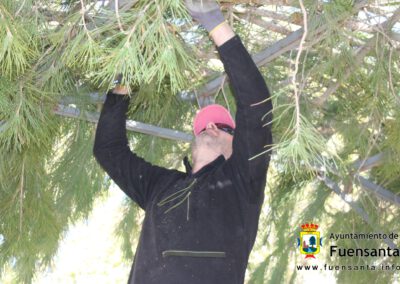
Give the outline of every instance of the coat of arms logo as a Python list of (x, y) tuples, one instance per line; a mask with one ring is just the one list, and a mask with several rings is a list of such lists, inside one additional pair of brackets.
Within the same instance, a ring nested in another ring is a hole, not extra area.
[(315, 255), (320, 252), (320, 248), (322, 245), (322, 237), (320, 237), (320, 233), (321, 232), (317, 231), (319, 226), (316, 224), (311, 223), (307, 223), (302, 225), (301, 226), (302, 230), (300, 233), (300, 238), (297, 238), (297, 242), (298, 246), (300, 249), (300, 253), (304, 254), (307, 256), (304, 258), (315, 258), (314, 254)]

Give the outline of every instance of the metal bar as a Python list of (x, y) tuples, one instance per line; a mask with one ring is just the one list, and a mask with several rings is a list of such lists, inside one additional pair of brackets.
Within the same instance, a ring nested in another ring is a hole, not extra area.
[(5, 126), (6, 122), (7, 121), (2, 120), (1, 122), (0, 120), (0, 132), (4, 131)]
[[(372, 224), (371, 220), (367, 212), (361, 207), (354, 202), (347, 199), (345, 194), (342, 191), (338, 184), (337, 184), (323, 173), (321, 174), (323, 175), (318, 175), (318, 179), (324, 182), (325, 185), (334, 192), (341, 197), (341, 199), (349, 205), (365, 222), (369, 224), (371, 228), (375, 228), (377, 226), (374, 224)], [(397, 247), (392, 240), (388, 239), (384, 239), (383, 241), (392, 249), (397, 248)], [(383, 232), (379, 230), (375, 232), (383, 234)]]
[(95, 104), (100, 103), (104, 103), (104, 102), (106, 98), (106, 93), (91, 92), (93, 93), (88, 93), (83, 96), (79, 97), (71, 96), (64, 96), (60, 98), (59, 104), (65, 105), (74, 104), (84, 103), (86, 102)]
[[(193, 135), (181, 131), (165, 128), (164, 128), (149, 124), (132, 120), (126, 120), (126, 128), (127, 130), (155, 136), (168, 139), (186, 142), (190, 143), (193, 139)], [(62, 104), (58, 104), (56, 108), (52, 111), (56, 114), (62, 116), (74, 118), (78, 118), (83, 119), (90, 122), (97, 123), (100, 117), (100, 113), (94, 112), (82, 111), (78, 108), (70, 106), (66, 106)], [(6, 121), (0, 121), (0, 132), (4, 131)], [(98, 97), (100, 98), (93, 97), (93, 100), (97, 100), (104, 101), (104, 97)]]
[(400, 196), (395, 194), (381, 186), (376, 184), (369, 180), (359, 175), (355, 175), (355, 178), (359, 181), (361, 186), (365, 189), (373, 193), (383, 200), (388, 201), (395, 205), (400, 206)]
[[(358, 181), (362, 189), (364, 189), (374, 194), (378, 198), (384, 201), (387, 201), (397, 206), (400, 206), (400, 196), (399, 196), (379, 185), (378, 185), (371, 181), (357, 174), (353, 174), (354, 178)], [(378, 154), (366, 160), (366, 161), (370, 162), (369, 166), (371, 167), (378, 165), (378, 159), (383, 159), (383, 152), (382, 154)], [(327, 174), (320, 166), (314, 165), (313, 168), (320, 173), (324, 173)], [(340, 173), (335, 169), (331, 169), (330, 173), (331, 173), (341, 178)], [(354, 162), (353, 168), (359, 165), (360, 161)]]
[[(132, 131), (155, 136), (168, 139), (186, 142), (192, 142), (193, 136), (189, 134), (179, 131), (160, 127), (132, 120), (126, 120), (126, 129)], [(58, 115), (67, 117), (83, 119), (90, 122), (97, 123), (100, 116), (100, 114), (95, 112), (82, 111), (77, 108), (58, 104), (57, 108), (53, 112)]]
[(363, 160), (360, 159), (354, 162), (352, 166), (358, 172), (360, 172), (368, 170), (372, 168), (380, 165), (383, 163), (384, 153), (378, 153), (378, 154)]

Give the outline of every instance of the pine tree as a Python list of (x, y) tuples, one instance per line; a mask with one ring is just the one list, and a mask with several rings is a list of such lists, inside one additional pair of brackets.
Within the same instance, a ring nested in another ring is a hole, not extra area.
[[(88, 216), (96, 199), (106, 194), (110, 181), (92, 157), (92, 149), (96, 124), (105, 93), (118, 73), (123, 74), (123, 84), (129, 86), (132, 95), (128, 118), (141, 123), (128, 124), (131, 149), (152, 163), (178, 169), (184, 155), (189, 154), (190, 124), (196, 108), (213, 100), (235, 110), (233, 98), (222, 70), (214, 64), (217, 55), (205, 31), (190, 19), (181, 0), (130, 0), (108, 1), (76, 0), (1, 0), (0, 7), (0, 275), (12, 271), (16, 274), (15, 283), (30, 283), (37, 272), (50, 265), (64, 234), (73, 223)], [(400, 55), (400, 4), (395, 1), (340, 0), (336, 1), (221, 0), (222, 10), (253, 55), (262, 72), (273, 95), (274, 112), (273, 128), (274, 144), (264, 207), (254, 252), (264, 255), (262, 260), (251, 258), (248, 270), (248, 283), (272, 283), (295, 282), (298, 277), (292, 264), (299, 261), (297, 252), (292, 246), (300, 224), (309, 220), (319, 223), (325, 232), (398, 232), (400, 178)], [(126, 202), (126, 214), (116, 226), (116, 235), (122, 237), (124, 255), (132, 260), (139, 225), (136, 217), (140, 209), (130, 202)], [(397, 274), (389, 273), (338, 271), (335, 275), (340, 283), (393, 282)], [(338, 258), (325, 256), (331, 264), (350, 265), (358, 263), (387, 262), (383, 259)], [(369, 240), (362, 243), (366, 247), (397, 246), (397, 241)], [(361, 245), (342, 241), (341, 246)]]

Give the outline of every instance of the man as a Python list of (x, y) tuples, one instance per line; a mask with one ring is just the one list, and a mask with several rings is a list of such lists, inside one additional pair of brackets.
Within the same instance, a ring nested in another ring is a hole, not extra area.
[(99, 163), (122, 190), (146, 212), (140, 238), (128, 283), (143, 284), (235, 284), (243, 283), (248, 259), (256, 237), (260, 212), (264, 197), (269, 155), (265, 153), (272, 141), (270, 127), (272, 105), (269, 99), (269, 92), (261, 75), (239, 38), (225, 21), (216, 2), (207, 0), (185, 2), (193, 18), (201, 23), (207, 30), (216, 45), (234, 91), (237, 105), (236, 124), (225, 107), (213, 104), (199, 111), (194, 120), (194, 141), (192, 145), (193, 169), (185, 159), (186, 173), (154, 166), (132, 153), (128, 146), (125, 126), (128, 98), (117, 94), (126, 94), (126, 88), (120, 87), (108, 93), (99, 121), (95, 139), (94, 154)]

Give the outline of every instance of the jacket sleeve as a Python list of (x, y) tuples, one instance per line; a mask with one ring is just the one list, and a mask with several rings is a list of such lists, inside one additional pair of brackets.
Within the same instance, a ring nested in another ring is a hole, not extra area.
[(271, 148), (272, 140), (271, 130), (272, 110), (272, 105), (268, 88), (260, 72), (248, 52), (243, 45), (239, 37), (235, 36), (218, 48), (219, 53), (232, 87), (236, 102), (237, 110), (235, 118), (236, 126), (233, 142), (233, 151), (232, 155), (228, 161), (236, 171), (245, 185), (246, 191), (251, 200), (257, 200), (264, 191), (266, 179), (266, 173), (268, 169), (270, 158), (270, 152), (265, 152)]
[(121, 189), (134, 201), (143, 209), (145, 210), (148, 201), (152, 198), (157, 186), (162, 178), (170, 175), (175, 171), (152, 165), (132, 152), (129, 147), (126, 132), (126, 111), (128, 110), (129, 98), (128, 96), (114, 94), (110, 91), (107, 96), (98, 122), (93, 150), (93, 154), (100, 165)]

